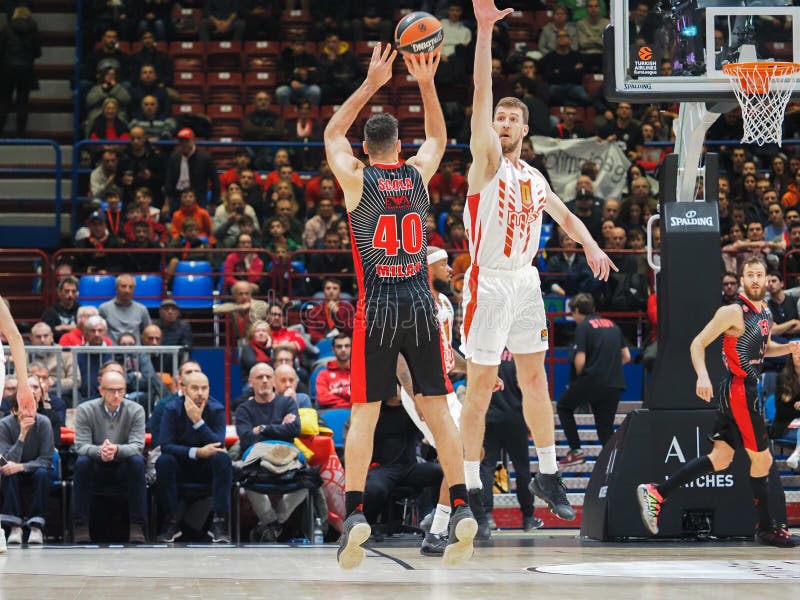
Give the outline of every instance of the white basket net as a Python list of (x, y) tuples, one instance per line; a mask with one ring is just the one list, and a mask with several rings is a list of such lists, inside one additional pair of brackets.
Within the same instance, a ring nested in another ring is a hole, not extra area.
[(797, 86), (800, 79), (800, 64), (789, 62), (746, 62), (723, 65), (723, 70), (728, 76), (742, 110), (744, 132), (743, 143), (754, 143), (762, 146), (769, 143), (775, 143), (781, 146), (783, 116), (791, 94)]

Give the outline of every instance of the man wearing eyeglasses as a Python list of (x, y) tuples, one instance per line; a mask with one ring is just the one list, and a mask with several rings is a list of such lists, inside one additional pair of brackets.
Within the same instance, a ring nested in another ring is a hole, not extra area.
[(317, 402), (321, 408), (351, 408), (351, 339), (349, 335), (341, 334), (334, 338), (333, 345), (335, 360), (328, 362), (326, 369), (320, 372), (316, 380), (316, 386)]
[(727, 305), (732, 304), (738, 296), (739, 288), (739, 283), (737, 275), (731, 272), (726, 272), (722, 278), (722, 304)]
[(145, 479), (145, 463), (142, 454), (145, 441), (145, 411), (139, 404), (125, 400), (126, 386), (124, 377), (120, 373), (108, 370), (102, 376), (100, 383), (100, 397), (83, 403), (77, 408), (75, 431), (75, 450), (79, 455), (74, 468), (73, 499), (75, 526), (75, 543), (90, 543), (89, 518), (91, 492), (95, 484), (114, 484), (127, 487), (130, 519), (129, 543), (145, 543), (146, 488)]

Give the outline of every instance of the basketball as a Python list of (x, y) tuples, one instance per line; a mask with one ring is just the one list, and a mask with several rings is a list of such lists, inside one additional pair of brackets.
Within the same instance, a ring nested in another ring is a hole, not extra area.
[(419, 11), (410, 13), (404, 17), (398, 22), (395, 32), (395, 43), (401, 54), (426, 54), (438, 52), (443, 42), (444, 36), (440, 21), (432, 15), (426, 12)]

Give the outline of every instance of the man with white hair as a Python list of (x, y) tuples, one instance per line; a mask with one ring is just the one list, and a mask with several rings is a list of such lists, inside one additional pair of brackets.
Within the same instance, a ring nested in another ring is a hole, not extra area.
[[(79, 393), (84, 401), (96, 397), (98, 392), (96, 385), (101, 366), (112, 358), (111, 353), (79, 353), (76, 360), (81, 373), (82, 383)], [(84, 326), (85, 341), (81, 346), (105, 346), (109, 347), (113, 345), (106, 335), (107, 331), (107, 325), (105, 319), (97, 314), (88, 318)]]
[(133, 293), (135, 289), (135, 279), (129, 274), (123, 274), (117, 277), (115, 287), (116, 297), (100, 305), (99, 310), (99, 315), (106, 319), (110, 338), (116, 342), (120, 333), (131, 332), (135, 335), (137, 344), (141, 344), (141, 334), (146, 326), (151, 322), (147, 308), (140, 303), (133, 300)]
[(77, 310), (76, 321), (76, 327), (72, 330), (62, 336), (58, 343), (62, 346), (80, 346), (84, 345), (86, 341), (85, 334), (85, 328), (86, 322), (89, 317), (98, 315), (98, 311), (97, 307), (91, 306), (82, 306)]

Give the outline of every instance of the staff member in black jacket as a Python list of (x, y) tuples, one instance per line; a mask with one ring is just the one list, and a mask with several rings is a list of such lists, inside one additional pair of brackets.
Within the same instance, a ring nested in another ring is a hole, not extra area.
[(529, 450), (529, 433), (523, 417), (522, 408), (522, 393), (518, 385), (516, 369), (512, 353), (506, 349), (502, 354), (498, 374), (504, 384), (503, 388), (493, 393), (486, 416), (486, 426), (484, 440), (484, 457), (481, 462), (480, 471), (484, 497), (483, 502), (489, 515), (493, 509), (493, 487), (495, 470), (503, 449), (509, 455), (516, 475), (516, 493), (523, 519), (523, 531), (530, 531), (542, 526), (542, 521), (534, 516), (534, 500), (529, 488), (531, 480)]
[(594, 301), (591, 295), (583, 293), (575, 295), (569, 302), (569, 308), (576, 323), (575, 340), (570, 353), (572, 377), (568, 388), (557, 402), (557, 410), (570, 450), (559, 462), (563, 467), (585, 463), (585, 455), (582, 449), (574, 413), (580, 404), (589, 403), (594, 415), (598, 438), (603, 446), (612, 437), (614, 429), (614, 419), (622, 390), (626, 387), (622, 366), (630, 361), (630, 354), (620, 329), (614, 322), (595, 313)]
[(160, 509), (164, 516), (158, 542), (173, 542), (182, 535), (176, 519), (178, 500), (177, 482), (196, 483), (210, 483), (212, 490), (212, 507), (214, 515), (211, 529), (208, 533), (214, 542), (230, 543), (229, 520), (232, 477), (232, 464), (225, 448), (226, 419), (224, 406), (209, 396), (208, 378), (202, 373), (192, 373), (184, 378), (184, 398), (178, 398), (166, 408), (162, 419), (160, 435), (162, 453), (156, 462), (157, 486)]
[[(190, 189), (194, 190), (198, 205), (207, 209), (215, 206), (219, 203), (220, 195), (220, 186), (214, 161), (210, 155), (195, 145), (195, 133), (189, 128), (182, 128), (177, 135), (179, 143), (178, 149), (170, 155), (167, 165), (164, 190), (165, 200), (162, 209), (162, 216), (167, 217), (180, 207), (180, 195), (183, 190)], [(212, 195), (208, 200), (209, 189)]]
[(7, 28), (0, 33), (0, 44), (3, 50), (0, 90), (0, 134), (3, 131), (14, 91), (16, 88), (16, 137), (24, 137), (27, 127), (30, 92), (39, 88), (38, 82), (34, 69), (34, 61), (41, 56), (41, 45), (36, 21), (32, 18), (30, 9), (24, 6), (17, 6)]

